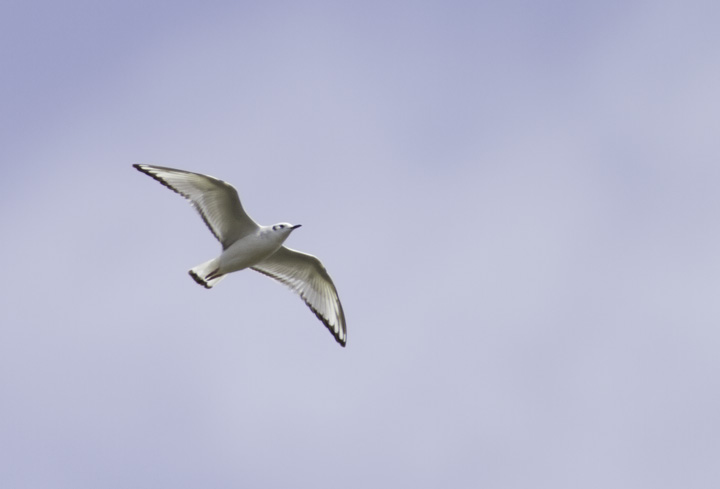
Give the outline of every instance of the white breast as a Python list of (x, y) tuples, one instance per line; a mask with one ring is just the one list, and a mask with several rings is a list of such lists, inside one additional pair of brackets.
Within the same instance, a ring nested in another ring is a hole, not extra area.
[(220, 272), (225, 274), (240, 270), (254, 265), (268, 257), (278, 250), (285, 240), (286, 236), (283, 236), (279, 233), (269, 232), (262, 228), (259, 232), (251, 234), (240, 239), (234, 243), (224, 251), (219, 258), (219, 264)]

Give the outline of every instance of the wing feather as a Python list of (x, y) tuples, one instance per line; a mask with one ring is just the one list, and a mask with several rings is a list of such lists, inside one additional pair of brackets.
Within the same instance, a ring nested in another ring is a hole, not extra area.
[(258, 224), (245, 213), (236, 190), (232, 185), (213, 177), (196, 173), (165, 167), (136, 164), (132, 166), (139, 171), (146, 174), (177, 193), (188, 199), (201, 216), (207, 226), (225, 249), (239, 239), (257, 230)]
[(283, 246), (277, 252), (251, 268), (282, 283), (298, 294), (318, 318), (328, 329), (342, 346), (346, 345), (347, 337), (344, 313), (337, 291), (329, 275), (319, 259), (311, 255), (287, 248)]

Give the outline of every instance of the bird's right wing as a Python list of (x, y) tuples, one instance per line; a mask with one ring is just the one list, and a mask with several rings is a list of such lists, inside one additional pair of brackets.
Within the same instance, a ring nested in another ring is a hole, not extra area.
[(251, 268), (272, 278), (286, 285), (300, 296), (306, 304), (335, 337), (336, 341), (345, 347), (347, 338), (345, 318), (342, 306), (336, 289), (329, 275), (319, 259), (314, 256), (294, 250), (282, 246), (279, 250), (272, 255)]
[(201, 216), (208, 227), (225, 249), (239, 239), (257, 230), (259, 225), (247, 215), (243, 209), (237, 192), (234, 187), (223, 181), (210, 176), (164, 167), (136, 164), (133, 167), (188, 199)]

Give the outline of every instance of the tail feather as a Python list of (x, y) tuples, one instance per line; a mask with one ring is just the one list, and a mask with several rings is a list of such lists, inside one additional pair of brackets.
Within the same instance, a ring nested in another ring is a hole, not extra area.
[(199, 284), (208, 289), (211, 288), (224, 278), (225, 274), (218, 274), (218, 259), (215, 258), (197, 266), (188, 271), (190, 276)]

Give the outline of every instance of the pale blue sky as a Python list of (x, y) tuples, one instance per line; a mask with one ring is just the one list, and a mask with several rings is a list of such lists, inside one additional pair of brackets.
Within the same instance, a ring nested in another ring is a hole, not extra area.
[[(720, 252), (720, 138), (720, 9), (715, 2), (548, 2), (5, 2), (0, 7), (0, 161), (0, 216), (5, 279), (0, 287), (0, 488), (376, 487), (531, 488), (702, 488), (720, 485)], [(300, 300), (276, 283), (251, 271), (237, 273), (209, 292), (189, 279), (186, 270), (214, 256), (220, 248), (189, 204), (132, 168), (133, 163), (163, 165), (211, 174), (235, 184), (248, 212), (263, 225), (283, 221), (303, 224), (287, 245), (320, 256), (338, 286), (348, 320), (348, 347), (342, 350)]]

